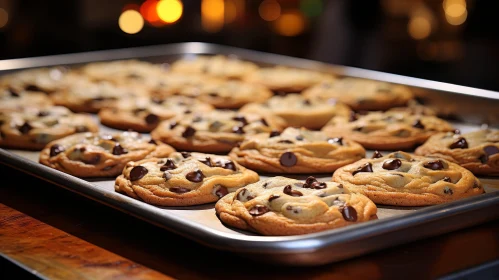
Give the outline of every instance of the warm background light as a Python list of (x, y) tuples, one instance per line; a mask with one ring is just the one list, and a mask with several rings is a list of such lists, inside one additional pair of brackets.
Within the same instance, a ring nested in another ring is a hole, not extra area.
[(1, 28), (7, 25), (8, 21), (9, 17), (8, 19), (9, 16), (6, 10), (5, 10), (1, 8), (0, 9), (0, 28)]
[(320, 0), (301, 0), (300, 3), (300, 8), (301, 10), (306, 16), (311, 17), (315, 17), (319, 16), (322, 12), (322, 1)]
[(446, 0), (443, 2), (443, 6), (447, 22), (452, 25), (460, 25), (464, 23), (466, 21), (467, 17), (467, 8), (466, 1), (462, 0)]
[(158, 15), (161, 20), (167, 23), (173, 23), (179, 20), (182, 15), (183, 11), (183, 5), (181, 1), (179, 0), (162, 0), (157, 3), (156, 11), (157, 10)]
[(289, 11), (282, 14), (278, 19), (274, 21), (274, 28), (277, 33), (284, 36), (296, 36), (300, 34), (304, 31), (305, 27), (305, 19), (302, 13), (298, 11)]
[(129, 34), (134, 34), (138, 33), (142, 29), (144, 25), (144, 21), (141, 15), (138, 11), (132, 10), (126, 10), (120, 15), (119, 20), (119, 26), (122, 31)]
[(418, 40), (426, 38), (430, 35), (431, 31), (431, 26), (430, 22), (427, 18), (418, 16), (411, 18), (408, 25), (408, 32), (413, 39), (418, 39)]
[(140, 7), (140, 12), (144, 19), (152, 25), (155, 26), (159, 26), (157, 27), (164, 25), (163, 21), (159, 18), (157, 11), (157, 8), (158, 0), (146, 0)]
[(223, 27), (224, 23), (225, 5), (223, 0), (202, 0), (201, 5), (202, 25), (203, 29), (209, 32), (216, 32), (220, 31)]
[(259, 6), (259, 11), (260, 17), (266, 21), (273, 21), (277, 19), (281, 14), (281, 7), (279, 3), (277, 1), (273, 0), (264, 0)]

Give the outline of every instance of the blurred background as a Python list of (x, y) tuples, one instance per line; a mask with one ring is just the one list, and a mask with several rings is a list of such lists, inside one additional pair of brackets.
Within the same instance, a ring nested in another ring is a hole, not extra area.
[(287, 0), (117, 0), (109, 1), (93, 0), (50, 1), (0, 0), (0, 59), (24, 57), (192, 41), (209, 42), (311, 59), (337, 64), (364, 68), (499, 91), (499, 11), (493, 1), (453, 0)]

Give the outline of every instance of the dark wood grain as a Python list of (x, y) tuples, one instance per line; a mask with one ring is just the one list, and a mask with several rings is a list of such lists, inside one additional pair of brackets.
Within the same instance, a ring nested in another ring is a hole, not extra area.
[[(132, 263), (138, 263), (143, 268), (150, 268), (152, 273), (159, 272), (172, 277), (182, 279), (198, 279), (202, 278), (229, 279), (365, 279), (398, 278), (402, 275), (409, 279), (422, 279), (433, 278), (499, 258), (499, 220), (471, 228), (401, 246), (349, 260), (313, 268), (281, 267), (250, 260), (240, 256), (207, 248), (184, 238), (73, 193), (6, 167), (0, 166), (0, 174), (7, 174), (13, 182), (0, 184), (0, 203), (15, 210), (0, 213), (2, 222), (7, 221), (21, 232), (28, 219), (36, 219), (53, 229), (60, 232), (60, 237), (56, 238), (43, 231), (26, 231), (21, 235), (0, 229), (0, 252), (4, 252), (5, 248), (16, 248), (17, 245), (10, 245), (5, 243), (23, 243), (27, 240), (34, 240), (32, 246), (47, 246), (46, 250), (53, 253), (42, 256), (35, 250), (27, 250), (22, 261), (26, 264), (59, 262), (60, 255), (70, 256), (87, 252), (77, 246), (63, 246), (62, 242), (68, 234), (84, 243), (91, 244), (100, 249), (109, 251), (110, 256), (104, 258), (89, 252), (83, 259), (89, 263), (105, 263), (112, 264), (121, 260), (125, 262), (98, 269), (108, 269), (114, 273), (109, 277), (117, 277), (121, 272), (124, 278), (146, 278), (139, 274), (130, 274), (129, 268)], [(64, 271), (83, 277), (95, 278), (91, 273), (94, 266), (82, 266), (80, 262), (65, 262)], [(54, 273), (58, 273), (60, 268), (54, 267)]]

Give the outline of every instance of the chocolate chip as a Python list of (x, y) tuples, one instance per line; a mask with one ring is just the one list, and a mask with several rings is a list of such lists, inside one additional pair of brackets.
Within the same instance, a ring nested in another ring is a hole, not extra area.
[(185, 109), (184, 114), (190, 114), (193, 112), (190, 110), (186, 110)]
[(235, 163), (231, 161), (228, 161), (224, 163), (223, 168), (225, 169), (229, 169), (235, 171), (237, 170)]
[(463, 149), (468, 148), (468, 144), (464, 137), (462, 137), (458, 139), (448, 147), (451, 149)]
[(18, 129), (22, 134), (26, 134), (32, 129), (34, 128), (27, 122), (26, 121), (23, 125), (18, 128)]
[(212, 92), (213, 93), (208, 93), (209, 96), (214, 97), (218, 97), (219, 96), (218, 93)]
[(305, 140), (304, 139), (304, 137), (302, 135), (298, 135), (294, 138), (299, 141)]
[(272, 201), (279, 198), (281, 196), (277, 195), (270, 195), (268, 199), (269, 202), (273, 202)]
[(442, 180), (447, 182), (451, 182), (451, 181), (450, 177), (447, 177), (447, 176), (442, 179)]
[(384, 168), (382, 169), (390, 170), (394, 170), (399, 168), (402, 164), (401, 160), (397, 159), (389, 159), (385, 161), (382, 166)]
[(485, 147), (484, 148), (484, 152), (489, 156), (499, 153), (499, 148), (495, 146), (487, 146)]
[(295, 214), (297, 214), (301, 212), (301, 209), (298, 207), (295, 208), (295, 207), (288, 205), (286, 208), (286, 210), (291, 211)]
[(193, 127), (189, 126), (187, 126), (185, 130), (182, 134), (182, 137), (187, 138), (194, 136), (194, 135), (196, 131)]
[(270, 211), (266, 206), (262, 205), (256, 205), (250, 209), (249, 212), (252, 216), (259, 216), (264, 214)]
[(84, 132), (88, 132), (89, 130), (87, 126), (83, 125), (78, 125), (76, 126), (75, 127), (75, 132), (80, 133)]
[(264, 188), (266, 188), (268, 186), (269, 182), (265, 182), (262, 186)]
[(417, 128), (424, 129), (425, 127), (422, 123), (420, 119), (419, 119), (415, 121), (413, 125), (413, 127)]
[(379, 151), (375, 150), (373, 154), (372, 159), (379, 158), (383, 157), (383, 156)]
[(172, 187), (168, 189), (171, 190), (169, 191), (180, 194), (186, 193), (191, 191), (190, 189), (182, 187)]
[(14, 89), (10, 88), (8, 90), (10, 94), (10, 96), (16, 98), (20, 97), (19, 93), (17, 93)]
[(265, 119), (263, 118), (259, 120), (261, 121), (260, 122), (264, 125), (268, 127), (269, 125)]
[(159, 122), (159, 117), (156, 115), (151, 113), (149, 114), (145, 117), (145, 120), (148, 125), (149, 124), (155, 124)]
[(350, 221), (353, 222), (357, 221), (357, 211), (351, 206), (348, 206), (340, 208), (340, 212), (341, 212), (343, 217), (346, 221)]
[(477, 179), (474, 183), (473, 188), (481, 188), (481, 185), (479, 181)]
[(337, 187), (341, 189), (343, 188), (343, 185), (342, 184), (338, 184), (338, 186)]
[(244, 125), (242, 126), (246, 126), (248, 123), (248, 122), (244, 116), (239, 116), (241, 115), (231, 118), (233, 119), (233, 120), (241, 122)]
[[(98, 163), (98, 161), (99, 163), (101, 158), (100, 155), (94, 155), (92, 158), (83, 160), (84, 163), (86, 164), (90, 164), (94, 165)], [(81, 152), (81, 149), (83, 149), (82, 153), (84, 150), (85, 152), (84, 148), (81, 148), (80, 149)]]
[(200, 116), (195, 116), (192, 120), (193, 123), (201, 122), (202, 121), (202, 117)]
[(299, 197), (304, 195), (299, 191), (295, 190), (293, 190), (291, 185), (288, 185), (284, 187), (283, 192), (284, 193), (291, 196), (295, 197)]
[(311, 103), (309, 99), (305, 99), (304, 101), (303, 99), (303, 104), (308, 106), (312, 104)]
[(353, 128), (353, 131), (361, 132), (364, 127), (363, 126), (360, 126)]
[(48, 111), (41, 111), (36, 115), (39, 117), (44, 117), (50, 115), (50, 112)]
[(228, 191), (226, 187), (222, 186), (221, 186), (215, 191), (215, 195), (220, 198), (221, 198), (229, 193), (228, 192)]
[(272, 130), (270, 133), (269, 138), (275, 137), (280, 135), (282, 133), (276, 130)]
[(354, 171), (353, 170), (352, 175), (354, 175), (360, 172), (373, 172), (372, 168), (372, 164), (368, 162), (369, 163), (366, 163), (359, 167)]
[(50, 157), (53, 157), (59, 154), (60, 153), (65, 151), (65, 148), (62, 146), (58, 144), (55, 144), (51, 146), (50, 151)]
[(449, 187), (445, 187), (444, 189), (444, 193), (447, 194), (452, 195), (453, 194), (453, 190)]
[(343, 137), (338, 137), (334, 138), (331, 138), (327, 139), (327, 142), (330, 144), (336, 144), (343, 145)]
[(245, 133), (242, 126), (235, 126), (232, 128), (232, 132), (238, 134), (243, 134)]
[(37, 86), (35, 85), (30, 85), (32, 84), (25, 86), (24, 90), (25, 89), (27, 91), (44, 91), (42, 90)]
[(440, 170), (444, 169), (444, 165), (442, 161), (440, 160), (432, 160), (434, 161), (430, 161), (424, 164), (424, 167), (433, 170)]
[(352, 122), (358, 120), (358, 115), (354, 112), (352, 111), (350, 114), (349, 121)]
[(312, 176), (309, 176), (306, 180), (304, 184), (301, 186), (304, 188), (319, 189), (323, 189), (327, 187), (327, 184), (324, 182), (318, 182), (316, 178)]
[(201, 170), (197, 170), (190, 172), (185, 175), (186, 179), (192, 182), (199, 183), (197, 182), (202, 182), (205, 177)]
[(120, 155), (128, 153), (127, 149), (123, 148), (119, 143), (115, 143), (115, 146), (113, 147), (112, 154), (115, 155)]
[(157, 145), (157, 142), (154, 140), (152, 139), (147, 143)]
[(485, 154), (484, 154), (479, 157), (479, 161), (483, 164), (486, 164), (488, 161), (488, 156)]
[(295, 143), (289, 140), (281, 140), (279, 141), (277, 142), (279, 143), (292, 144)]
[(181, 156), (182, 154), (183, 158), (187, 158), (191, 156), (192, 155), (188, 152), (181, 152)]
[(199, 160), (200, 162), (210, 167), (212, 167), (213, 166), (211, 160), (211, 158), (210, 157), (206, 157), (204, 160), (202, 159)]
[[(245, 197), (247, 192), (248, 192), (247, 189), (243, 188), (242, 190), (238, 192), (237, 197), (236, 195), (237, 200), (241, 201), (245, 200), (244, 197)], [(247, 200), (251, 200), (248, 198), (247, 196)]]
[(297, 158), (295, 154), (291, 152), (284, 152), (280, 157), (280, 163), (282, 166), (289, 167), (295, 166), (297, 162)]
[(131, 181), (135, 181), (140, 179), (144, 177), (148, 172), (148, 169), (144, 167), (139, 165), (132, 168), (132, 169), (130, 172), (130, 179)]
[(172, 129), (173, 129), (179, 124), (175, 121), (174, 121), (170, 123), (169, 128)]
[(176, 169), (177, 167), (172, 159), (167, 159), (165, 163), (160, 167), (160, 171), (166, 171)]

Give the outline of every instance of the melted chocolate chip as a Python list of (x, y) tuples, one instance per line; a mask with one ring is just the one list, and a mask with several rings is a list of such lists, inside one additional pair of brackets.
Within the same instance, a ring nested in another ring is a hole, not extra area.
[(389, 159), (385, 161), (382, 166), (384, 168), (382, 169), (390, 170), (394, 170), (399, 168), (402, 164), (401, 160), (397, 159)]
[(181, 156), (182, 154), (183, 158), (187, 158), (191, 156), (192, 155), (188, 152), (181, 152)]
[(343, 145), (343, 137), (338, 137), (334, 138), (330, 138), (326, 141), (331, 144), (336, 144)]
[(223, 168), (225, 169), (234, 170), (232, 171), (237, 171), (237, 169), (235, 163), (231, 161), (228, 161), (224, 163)]
[(415, 121), (413, 125), (413, 127), (417, 128), (424, 129), (425, 127), (422, 123), (420, 119), (419, 119)]
[(246, 126), (248, 123), (248, 122), (244, 116), (239, 116), (241, 115), (231, 118), (233, 119), (233, 120), (241, 122), (244, 125), (242, 126)]
[(352, 175), (354, 175), (360, 172), (373, 172), (372, 168), (372, 164), (370, 163), (366, 163), (364, 164), (356, 169), (356, 170), (352, 172)]
[(76, 126), (75, 127), (75, 132), (79, 133), (84, 132), (88, 132), (89, 130), (87, 126), (83, 125), (78, 125)]
[(252, 216), (259, 216), (264, 214), (270, 211), (266, 206), (262, 205), (256, 205), (250, 209), (249, 212)]
[(298, 135), (294, 138), (299, 141), (305, 140), (304, 139), (304, 137), (302, 135)]
[(349, 121), (352, 122), (358, 120), (358, 115), (354, 112), (352, 111), (350, 114)]
[(22, 134), (26, 134), (29, 133), (30, 130), (34, 128), (27, 122), (25, 122), (25, 123), (18, 128), (18, 129)]
[(115, 143), (115, 146), (113, 147), (112, 154), (115, 155), (120, 155), (128, 153), (127, 149), (123, 148), (119, 143)]
[(327, 187), (327, 184), (324, 182), (318, 182), (316, 178), (312, 176), (309, 176), (306, 180), (304, 184), (301, 186), (304, 188), (319, 189), (323, 189)]
[(281, 140), (279, 141), (278, 142), (278, 143), (291, 144), (295, 143), (289, 140)]
[(156, 115), (151, 113), (149, 114), (145, 117), (145, 120), (148, 125), (149, 124), (155, 124), (159, 122), (159, 117)]
[(170, 123), (169, 128), (172, 129), (173, 129), (179, 124), (175, 121), (174, 121)]
[(485, 148), (483, 149), (486, 155), (489, 156), (499, 153), (499, 148), (495, 146), (485, 146), (487, 147), (483, 147)]
[(65, 148), (62, 146), (58, 144), (55, 144), (51, 146), (50, 151), (50, 157), (53, 157), (59, 154), (60, 153), (65, 151)]
[(269, 138), (275, 137), (280, 135), (282, 133), (276, 130), (272, 130), (270, 133)]
[(157, 145), (156, 141), (152, 139), (147, 143)]
[(186, 193), (191, 191), (190, 189), (182, 187), (172, 187), (168, 189), (171, 190), (169, 191), (180, 194)]
[(210, 96), (213, 97), (218, 97), (219, 96), (218, 93), (212, 92), (207, 94)]
[(357, 211), (351, 206), (345, 206), (347, 207), (342, 207), (340, 210), (344, 219), (347, 221), (353, 222), (357, 221)]
[(185, 114), (191, 114), (192, 112), (192, 111), (188, 109), (189, 110), (185, 110), (184, 113)]
[(277, 195), (270, 195), (268, 199), (269, 202), (273, 202), (272, 201), (279, 198), (281, 196)]
[(8, 90), (10, 94), (10, 96), (16, 98), (20, 97), (19, 93), (17, 93), (14, 89), (10, 88)]
[(210, 157), (206, 157), (204, 160), (202, 159), (199, 160), (200, 162), (210, 167), (212, 167), (213, 166), (211, 160), (211, 158)]
[(131, 181), (135, 181), (140, 179), (144, 177), (148, 172), (148, 169), (144, 167), (139, 165), (132, 168), (132, 169), (130, 172), (130, 179)]
[(242, 126), (235, 126), (232, 128), (232, 132), (238, 134), (243, 134), (245, 133)]
[(193, 127), (189, 126), (187, 126), (185, 130), (182, 134), (182, 137), (187, 138), (194, 136), (194, 135), (196, 131)]
[(35, 85), (28, 85), (23, 88), (27, 91), (38, 91), (42, 92), (44, 91), (37, 86)]
[(215, 195), (220, 198), (221, 198), (226, 195), (228, 194), (228, 189), (226, 187), (222, 186), (221, 186), (215, 191)]
[(343, 188), (343, 185), (341, 184), (340, 183), (337, 187), (341, 189)]
[(289, 167), (295, 166), (297, 162), (297, 158), (295, 154), (291, 152), (286, 152), (282, 154), (280, 158), (280, 163), (282, 166)]
[(362, 126), (357, 127), (353, 128), (353, 131), (361, 132), (364, 127)]
[(468, 144), (465, 138), (462, 137), (458, 139), (448, 147), (451, 149), (463, 149), (468, 148)]
[(197, 170), (190, 172), (185, 175), (186, 179), (192, 182), (199, 183), (197, 182), (202, 182), (205, 177), (201, 170)]
[(39, 117), (44, 117), (50, 115), (50, 112), (48, 111), (41, 111), (36, 115)]
[(372, 158), (372, 159), (379, 158), (383, 157), (383, 156), (380, 152), (376, 150), (377, 151), (374, 151)]
[(169, 159), (167, 159), (165, 163), (160, 167), (160, 171), (164, 171), (176, 169), (177, 167), (174, 162), (173, 160)]
[(263, 118), (259, 120), (261, 121), (260, 122), (264, 125), (268, 127), (269, 125), (265, 119)]
[(485, 154), (484, 154), (479, 157), (479, 161), (483, 164), (486, 164), (488, 161), (488, 156)]
[(430, 161), (424, 164), (424, 167), (433, 170), (440, 170), (444, 169), (444, 165), (442, 161), (440, 160), (432, 160), (434, 161)]
[(447, 176), (442, 179), (442, 180), (447, 182), (451, 182), (451, 181), (450, 177), (447, 177)]
[(291, 196), (295, 197), (299, 197), (304, 195), (299, 191), (295, 190), (293, 190), (291, 185), (288, 185), (284, 187), (283, 192), (284, 193)]

